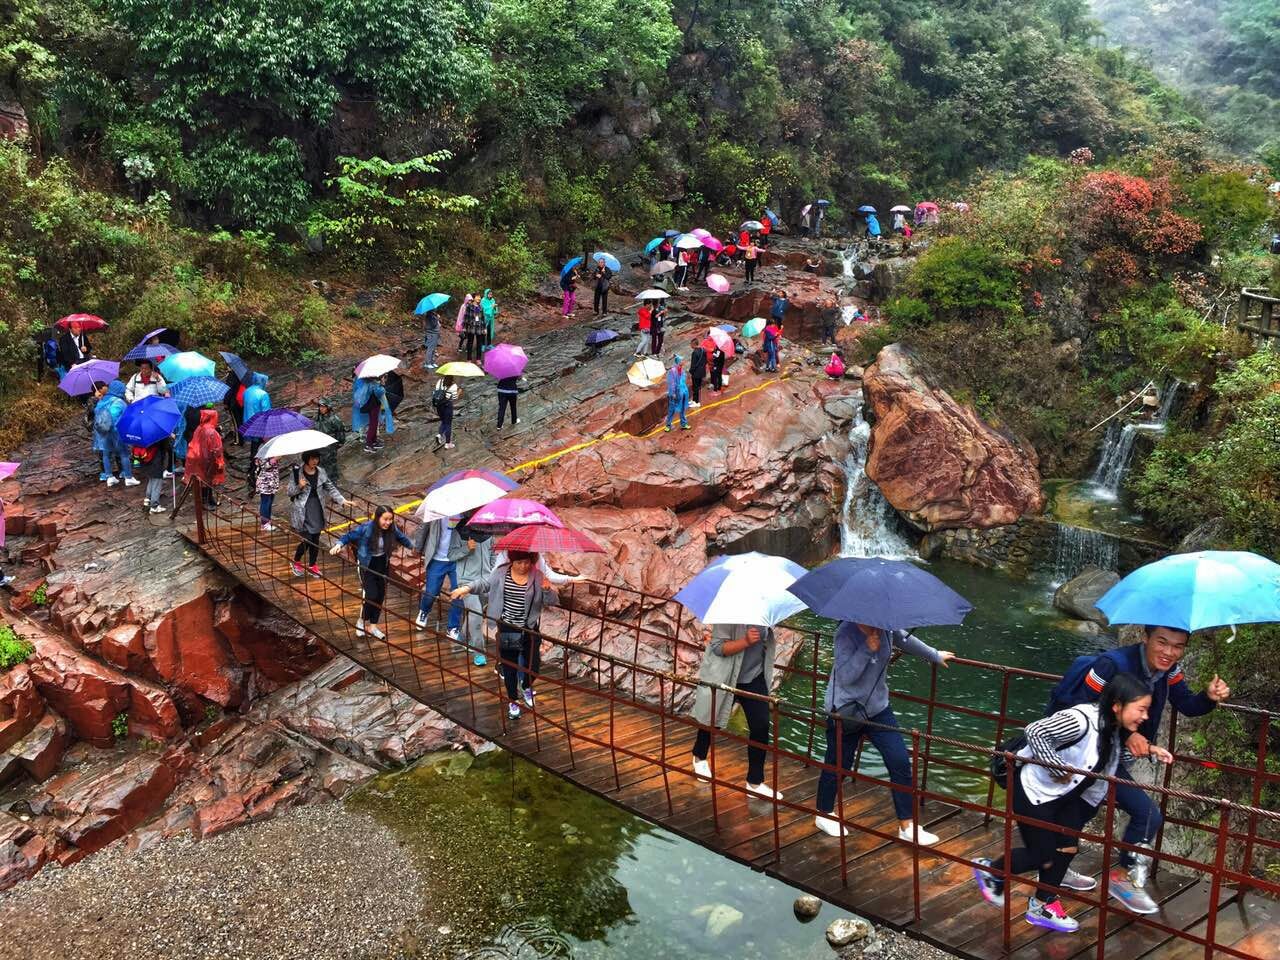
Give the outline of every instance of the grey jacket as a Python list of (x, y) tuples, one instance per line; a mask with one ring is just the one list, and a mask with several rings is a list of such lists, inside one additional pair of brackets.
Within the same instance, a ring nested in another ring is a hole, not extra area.
[[(433, 559), (440, 541), (441, 531), (441, 523), (439, 519), (434, 519), (420, 524), (418, 531), (414, 534), (413, 543), (414, 549), (422, 555), (425, 562), (429, 562)], [(447, 557), (450, 561), (456, 561), (463, 558), (468, 553), (465, 542), (460, 539), (455, 529), (447, 528), (451, 537)]]
[[(287, 494), (291, 501), (290, 523), (293, 529), (300, 533), (305, 530), (307, 488), (301, 485), (295, 477), (295, 471), (290, 470)], [(334, 504), (342, 505), (347, 502), (338, 489), (329, 478), (323, 467), (318, 467), (315, 481), (323, 510)], [(296, 472), (301, 473), (301, 468)]]
[[(490, 623), (495, 624), (501, 620), (504, 599), (506, 574), (510, 568), (510, 564), (503, 564), (494, 568), (487, 579), (477, 580), (471, 584), (472, 594), (478, 597), (485, 602), (485, 613)], [(558, 605), (558, 597), (554, 591), (543, 590), (541, 578), (532, 570), (526, 588), (528, 600), (526, 619), (526, 626), (533, 630), (538, 628), (542, 610), (547, 604)]]
[(888, 643), (882, 641), (879, 650), (873, 653), (867, 646), (864, 635), (854, 623), (842, 621), (834, 636), (834, 658), (824, 702), (827, 713), (842, 709), (851, 704), (861, 704), (867, 717), (873, 717), (889, 706), (887, 668), (894, 648), (936, 663), (942, 662), (938, 651), (905, 630), (881, 631)]
[[(725, 642), (745, 637), (749, 625), (713, 625), (711, 639), (704, 652), (699, 671), (698, 680), (736, 688), (745, 651), (734, 655), (724, 655), (723, 650)], [(767, 689), (773, 690), (776, 639), (772, 628), (760, 627), (764, 632), (764, 655), (763, 676)], [(693, 714), (698, 723), (711, 726), (712, 689), (700, 683), (696, 692)], [(728, 723), (734, 704), (733, 694), (718, 689), (714, 696), (716, 713), (714, 726), (724, 728)]]
[(459, 585), (469, 585), (481, 580), (487, 580), (495, 567), (495, 556), (493, 548), (494, 538), (490, 537), (478, 542), (474, 550), (467, 549), (466, 541), (454, 534), (464, 553), (457, 561), (457, 580)]

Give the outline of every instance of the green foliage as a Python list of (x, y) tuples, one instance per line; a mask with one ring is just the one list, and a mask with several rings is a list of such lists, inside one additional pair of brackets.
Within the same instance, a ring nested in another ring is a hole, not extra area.
[(38, 607), (43, 607), (48, 605), (47, 589), (46, 585), (43, 581), (36, 588), (32, 595), (32, 603)]
[(1022, 314), (1022, 301), (1018, 276), (1006, 254), (982, 244), (959, 237), (948, 237), (934, 243), (917, 262), (905, 285), (905, 296), (896, 299), (888, 305), (889, 317), (897, 322), (920, 325), (933, 317), (943, 321), (992, 317), (1014, 320)]
[(121, 711), (111, 720), (111, 728), (112, 734), (118, 741), (127, 738), (129, 734), (129, 726), (128, 715), (126, 711)]
[(1225, 333), (1220, 324), (1206, 318), (1202, 312), (1181, 303), (1170, 286), (1163, 284), (1131, 295), (1100, 320), (1097, 329), (1098, 345), (1103, 351), (1124, 353), (1136, 359), (1138, 367), (1132, 380), (1147, 376), (1142, 371), (1188, 381), (1196, 381), (1212, 375), (1218, 354), (1226, 347)]
[(6, 624), (0, 624), (0, 671), (7, 670), (29, 658), (34, 652), (34, 646), (29, 642), (18, 637), (10, 626)]
[(488, 280), (486, 285), (497, 291), (511, 295), (524, 293), (536, 287), (550, 267), (542, 253), (541, 245), (531, 243), (527, 232), (522, 225), (518, 227), (483, 260), (483, 267)]
[(191, 162), (194, 196), (214, 211), (216, 215), (236, 223), (266, 226), (289, 223), (299, 218), (310, 196), (301, 153), (293, 139), (276, 137), (261, 147), (253, 146), (240, 135), (230, 135), (203, 143), (192, 153)]
[(1205, 239), (1211, 246), (1237, 248), (1258, 244), (1261, 228), (1270, 218), (1272, 214), (1263, 184), (1252, 182), (1242, 170), (1208, 171), (1185, 184), (1186, 203), (1181, 208), (1183, 212), (1201, 225)]

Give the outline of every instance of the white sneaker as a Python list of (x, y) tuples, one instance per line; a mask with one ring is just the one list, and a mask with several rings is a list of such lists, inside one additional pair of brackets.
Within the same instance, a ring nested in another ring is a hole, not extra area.
[(165, 470), (163, 473), (163, 479), (170, 479), (174, 476), (173, 472), (169, 470)]
[(1092, 891), (1098, 886), (1098, 882), (1097, 878), (1082, 874), (1069, 868), (1066, 873), (1062, 882), (1063, 887), (1079, 891)]
[(427, 626), (427, 616), (425, 612), (420, 611), (415, 619), (415, 626), (421, 630), (425, 630)]
[(369, 634), (377, 639), (382, 640), (386, 638), (384, 632), (379, 629), (376, 625), (369, 625), (366, 629)]
[[(906, 830), (899, 828), (898, 835), (899, 839), (909, 842), (915, 840), (922, 846), (931, 846), (939, 843), (939, 837), (923, 828), (916, 828), (908, 827)], [(915, 836), (918, 829), (918, 837)]]
[(273, 532), (277, 529), (274, 525), (269, 522), (262, 524), (261, 529), (264, 532)]
[(513, 720), (519, 718), (521, 714), (520, 707), (514, 702), (510, 702), (508, 705), (508, 717)]
[(693, 409), (699, 408), (701, 406), (700, 402), (691, 401), (689, 405), (690, 408)]
[(106, 481), (106, 486), (109, 488), (113, 487), (119, 484), (119, 479), (114, 476), (110, 476)]
[(363, 619), (357, 619), (355, 626), (355, 632), (357, 636), (363, 637), (365, 633)]
[(157, 502), (151, 506), (150, 513), (157, 514), (164, 513), (166, 509), (162, 503)]
[(770, 800), (782, 800), (784, 795), (780, 792), (776, 792), (769, 786), (763, 782), (756, 784), (747, 783), (746, 788), (750, 792)]
[(458, 628), (454, 628), (447, 631), (447, 636), (452, 640), (457, 640), (459, 636), (459, 632)]
[(815, 825), (817, 829), (826, 834), (833, 837), (848, 836), (849, 832), (847, 828), (842, 827), (835, 819), (819, 815), (815, 817)]
[(145, 511), (147, 509), (151, 506), (151, 502), (149, 498), (144, 497), (142, 504)]
[(140, 485), (140, 481), (133, 477), (126, 477), (123, 482), (125, 487), (132, 487)]
[(704, 759), (694, 759), (693, 764), (693, 769), (695, 774), (699, 779), (709, 781), (713, 778), (712, 772), (708, 761)]

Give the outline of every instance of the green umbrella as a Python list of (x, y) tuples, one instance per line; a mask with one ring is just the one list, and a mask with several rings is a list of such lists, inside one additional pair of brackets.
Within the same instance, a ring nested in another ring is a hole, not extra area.
[(759, 317), (755, 317), (746, 322), (741, 331), (743, 336), (748, 337), (753, 337), (759, 335), (764, 329), (768, 322), (765, 318)]

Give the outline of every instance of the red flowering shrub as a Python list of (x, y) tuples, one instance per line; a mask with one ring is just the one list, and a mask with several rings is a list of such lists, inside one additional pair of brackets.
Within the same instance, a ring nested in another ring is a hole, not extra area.
[[(1179, 256), (1190, 252), (1202, 241), (1202, 232), (1198, 223), (1171, 210), (1173, 192), (1168, 180), (1163, 177), (1151, 180), (1111, 171), (1088, 174), (1082, 181), (1080, 210), (1083, 239), (1089, 244), (1104, 250), (1108, 247), (1122, 247), (1152, 256)], [(1109, 254), (1106, 259), (1114, 265), (1115, 257)]]
[(1149, 253), (1174, 256), (1185, 254), (1193, 250), (1202, 240), (1202, 228), (1198, 222), (1168, 209), (1162, 211), (1141, 235), (1143, 246)]
[(1137, 280), (1139, 275), (1139, 265), (1136, 258), (1129, 252), (1117, 246), (1108, 246), (1098, 251), (1094, 258), (1094, 269), (1104, 277), (1111, 284), (1122, 287), (1132, 286)]

